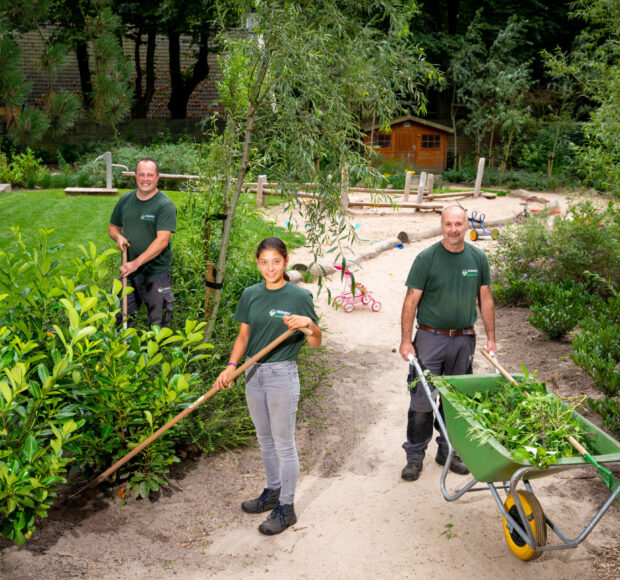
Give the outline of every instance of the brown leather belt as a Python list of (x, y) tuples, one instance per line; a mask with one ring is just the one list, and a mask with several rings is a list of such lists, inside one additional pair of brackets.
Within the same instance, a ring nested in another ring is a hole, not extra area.
[(418, 328), (422, 330), (431, 332), (435, 334), (446, 335), (452, 337), (456, 336), (469, 335), (475, 335), (475, 331), (473, 326), (463, 329), (449, 329), (451, 330), (443, 329), (436, 329), (422, 324), (418, 324)]

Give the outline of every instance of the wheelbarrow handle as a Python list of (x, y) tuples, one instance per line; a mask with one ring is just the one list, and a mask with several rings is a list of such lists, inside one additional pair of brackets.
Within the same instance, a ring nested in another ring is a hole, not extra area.
[(494, 354), (490, 354), (486, 349), (480, 349), (483, 355), (507, 380), (513, 384), (518, 384), (516, 380), (501, 366), (497, 360), (497, 358)]

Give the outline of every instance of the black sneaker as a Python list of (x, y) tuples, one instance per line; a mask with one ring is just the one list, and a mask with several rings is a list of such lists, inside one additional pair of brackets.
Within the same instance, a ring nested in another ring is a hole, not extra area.
[(422, 463), (408, 462), (401, 472), (401, 478), (407, 481), (414, 481), (418, 479), (420, 474), (422, 470)]
[[(465, 475), (470, 473), (469, 469), (465, 465), (457, 454), (453, 454), (449, 468), (453, 472), (460, 475)], [(444, 466), (446, 462), (446, 457), (443, 456), (438, 452), (435, 458), (435, 460), (439, 465)]]
[(275, 508), (278, 504), (280, 492), (280, 489), (272, 490), (274, 489), (265, 488), (258, 498), (244, 501), (241, 506), (242, 510), (250, 514), (261, 513), (269, 511)]
[(293, 504), (287, 505), (282, 505), (278, 503), (275, 508), (264, 522), (258, 528), (260, 533), (267, 535), (273, 535), (281, 533), (288, 527), (295, 524), (297, 520)]

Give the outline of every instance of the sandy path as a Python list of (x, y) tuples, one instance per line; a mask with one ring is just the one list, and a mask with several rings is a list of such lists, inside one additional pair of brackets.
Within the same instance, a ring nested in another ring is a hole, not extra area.
[[(186, 463), (172, 489), (153, 502), (130, 501), (123, 505), (115, 496), (93, 493), (56, 507), (25, 546), (18, 548), (5, 543), (0, 553), (0, 577), (15, 580), (47, 578), (147, 578), (151, 580), (174, 578), (310, 578), (314, 579), (385, 578), (561, 578), (598, 578), (594, 564), (605, 549), (618, 554), (620, 511), (615, 506), (576, 550), (551, 551), (535, 562), (523, 563), (514, 557), (504, 541), (499, 511), (489, 492), (469, 494), (454, 503), (444, 501), (439, 487), (440, 467), (434, 463), (435, 443), (431, 443), (421, 478), (412, 484), (399, 479), (406, 458), (401, 447), (405, 435), (408, 395), (405, 388), (406, 364), (396, 352), (400, 338), (400, 315), (406, 275), (416, 254), (434, 240), (426, 240), (382, 253), (379, 257), (362, 262), (357, 276), (383, 304), (378, 314), (359, 304), (350, 315), (328, 306), (324, 291), (316, 300), (327, 344), (339, 369), (333, 376), (334, 386), (326, 389), (320, 424), (298, 422), (302, 472), (296, 498), (297, 526), (276, 537), (264, 537), (255, 530), (263, 517), (242, 514), (238, 505), (263, 487), (263, 473), (258, 450), (241, 450)], [(544, 508), (571, 535), (577, 535), (598, 504), (590, 495), (595, 481), (575, 481), (575, 470), (545, 479), (533, 485)], [(437, 214), (376, 212), (353, 211), (351, 223), (359, 223), (360, 237), (384, 240), (400, 232), (433, 227), (439, 222)], [(462, 202), (465, 207), (485, 212), (489, 220), (521, 211), (518, 197)], [(501, 317), (498, 321), (498, 345), (508, 353), (516, 340), (523, 340)], [(522, 359), (507, 356), (501, 360), (509, 370), (517, 370)], [(474, 372), (489, 372), (489, 365), (478, 356)], [(447, 479), (451, 489), (467, 481), (466, 477), (452, 476)], [(307, 261), (307, 251), (302, 249), (294, 253), (292, 260)], [(566, 207), (565, 197), (544, 194), (548, 197)], [(341, 290), (339, 280), (332, 280), (333, 291)], [(274, 214), (274, 219), (282, 224), (288, 217)], [(574, 367), (556, 359), (556, 366)]]
[[(363, 395), (371, 409), (370, 420), (340, 424), (338, 428), (356, 430), (359, 442), (343, 460), (339, 476), (327, 480), (314, 473), (301, 478), (296, 499), (299, 520), (294, 530), (273, 538), (263, 538), (250, 526), (224, 533), (209, 547), (209, 554), (227, 557), (229, 568), (214, 577), (297, 578), (449, 578), (526, 578), (532, 575), (560, 578), (577, 577), (592, 578), (592, 551), (609, 541), (607, 534), (618, 526), (618, 513), (607, 515), (580, 549), (552, 552), (533, 563), (522, 563), (509, 552), (503, 536), (499, 511), (489, 492), (468, 495), (453, 503), (445, 502), (439, 488), (440, 467), (434, 463), (435, 443), (429, 448), (422, 477), (412, 484), (399, 479), (406, 458), (401, 447), (405, 430), (408, 399), (405, 389), (406, 364), (396, 352), (400, 337), (399, 320), (407, 271), (416, 254), (433, 239), (383, 253), (380, 257), (364, 262), (357, 276), (383, 304), (378, 314), (359, 304), (351, 315), (329, 307), (323, 293), (317, 302), (327, 332), (325, 342), (329, 347), (344, 354), (349, 363), (348, 384), (334, 386), (344, 404)], [(359, 211), (351, 217), (361, 223), (361, 231), (386, 238), (402, 230), (410, 231), (414, 220), (429, 226), (437, 222), (437, 215), (417, 214), (413, 216), (365, 215)], [(546, 481), (568, 476), (556, 476), (539, 482), (542, 506), (562, 522), (579, 521), (595, 508), (586, 502), (545, 493)], [(519, 211), (518, 199), (480, 200), (489, 217)], [(478, 355), (474, 372), (490, 372), (487, 363)], [(467, 479), (454, 475), (447, 480), (453, 489)], [(339, 291), (340, 283), (332, 280), (332, 289)], [(500, 321), (498, 343), (501, 351), (502, 337)], [(329, 420), (338, 423), (337, 414)], [(379, 219), (386, 222), (377, 229)]]

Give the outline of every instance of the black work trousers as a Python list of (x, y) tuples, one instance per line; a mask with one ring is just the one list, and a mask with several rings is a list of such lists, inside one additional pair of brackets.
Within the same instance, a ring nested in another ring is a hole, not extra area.
[[(451, 375), (472, 374), (473, 370), (472, 365), (475, 349), (476, 339), (475, 335), (450, 336), (438, 334), (429, 331), (418, 329), (413, 342), (414, 349), (422, 370), (428, 370), (435, 375)], [(418, 384), (410, 392), (410, 403), (408, 412), (407, 439), (403, 445), (408, 463), (422, 463), (425, 455), (425, 451), (432, 438), (433, 424), (439, 432), (439, 426), (434, 417), (433, 411), (422, 385)], [(447, 442), (440, 433), (436, 440), (438, 445), (438, 451), (443, 457), (447, 456), (448, 450)], [(411, 384), (417, 375), (414, 366), (410, 365), (407, 385)], [(443, 418), (443, 411), (440, 400), (439, 408)]]

